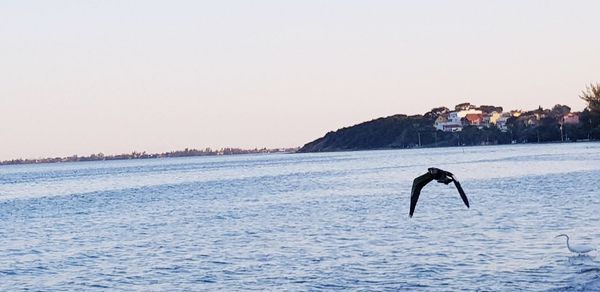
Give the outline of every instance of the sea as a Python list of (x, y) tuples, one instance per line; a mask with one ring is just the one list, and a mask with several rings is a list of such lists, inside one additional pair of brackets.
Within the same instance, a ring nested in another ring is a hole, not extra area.
[[(595, 251), (583, 256), (569, 253), (564, 237), (554, 238), (559, 234), (569, 234), (572, 244), (587, 244), (600, 248), (600, 143), (539, 144), (297, 154), (265, 154), (0, 166), (0, 290), (85, 291), (94, 290), (169, 291), (331, 291), (600, 291), (600, 253)], [(428, 167), (437, 167), (453, 172), (460, 181), (471, 203), (470, 209), (463, 204), (454, 186), (434, 182), (424, 187), (413, 218), (408, 217), (411, 186), (414, 178), (426, 172)]]

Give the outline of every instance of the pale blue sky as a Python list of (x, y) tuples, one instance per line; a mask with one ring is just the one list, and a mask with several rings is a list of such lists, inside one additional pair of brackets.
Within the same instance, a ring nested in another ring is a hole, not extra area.
[(0, 159), (78, 154), (130, 152), (134, 150), (155, 152), (192, 147), (278, 147), (299, 146), (335, 129), (378, 117), (401, 113), (423, 113), (436, 106), (452, 106), (461, 102), (499, 105), (509, 109), (548, 107), (560, 102), (581, 111), (585, 105), (577, 97), (586, 84), (600, 81), (600, 45), (598, 17), (600, 1), (77, 1), (0, 1), (0, 136), (2, 140)]

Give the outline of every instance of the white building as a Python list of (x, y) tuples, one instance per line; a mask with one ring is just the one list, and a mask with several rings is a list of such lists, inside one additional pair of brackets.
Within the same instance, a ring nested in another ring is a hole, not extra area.
[(462, 131), (462, 119), (466, 117), (469, 114), (477, 114), (481, 115), (483, 111), (474, 109), (470, 109), (466, 110), (456, 111), (449, 112), (447, 118), (441, 116), (435, 121), (434, 127), (438, 130), (449, 132), (453, 132)]

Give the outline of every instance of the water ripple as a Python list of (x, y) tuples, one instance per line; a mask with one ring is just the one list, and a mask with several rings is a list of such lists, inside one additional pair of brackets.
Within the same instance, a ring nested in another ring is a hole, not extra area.
[[(554, 239), (555, 234), (569, 233), (575, 241), (600, 245), (597, 181), (600, 169), (600, 147), (598, 143), (453, 148), (286, 155), (264, 155), (37, 165), (0, 168), (0, 290), (280, 290), (340, 290), (373, 291), (423, 290), (432, 291), (465, 290), (493, 291), (500, 290), (600, 290), (600, 265), (594, 253), (591, 257), (571, 257), (562, 240)], [(452, 187), (437, 184), (428, 186), (421, 198), (414, 218), (408, 219), (408, 199), (412, 178), (431, 164), (459, 173), (473, 206), (466, 210)]]

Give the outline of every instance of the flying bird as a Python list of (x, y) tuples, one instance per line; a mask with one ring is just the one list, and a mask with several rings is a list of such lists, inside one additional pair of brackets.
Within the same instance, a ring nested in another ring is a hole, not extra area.
[(587, 245), (570, 245), (569, 242), (569, 236), (565, 234), (561, 234), (559, 235), (558, 235), (554, 238), (562, 237), (566, 237), (566, 242), (568, 250), (579, 255), (581, 255), (592, 251), (596, 249), (592, 247)]
[(419, 197), (421, 192), (422, 188), (430, 182), (434, 180), (440, 183), (443, 183), (447, 185), (453, 181), (465, 205), (469, 208), (469, 203), (465, 193), (460, 184), (454, 175), (450, 172), (446, 171), (436, 168), (428, 168), (428, 172), (414, 179), (412, 187), (411, 196), (411, 201), (409, 215), (412, 218)]

